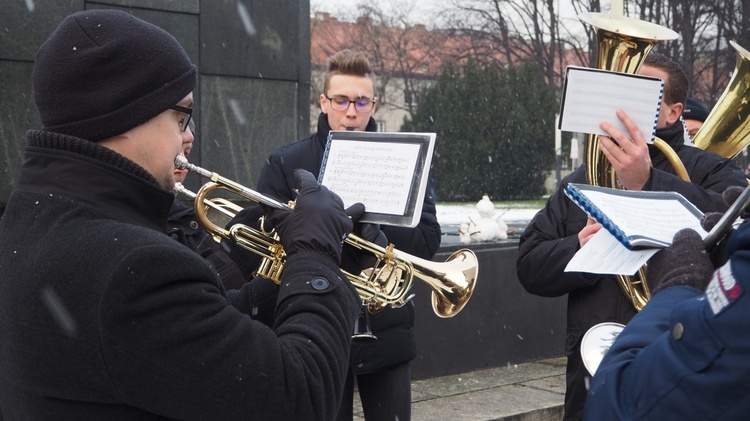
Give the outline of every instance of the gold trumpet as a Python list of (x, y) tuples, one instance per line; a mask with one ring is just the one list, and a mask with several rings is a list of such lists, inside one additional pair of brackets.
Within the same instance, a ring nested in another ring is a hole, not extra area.
[[(444, 262), (433, 262), (399, 251), (391, 244), (384, 248), (351, 233), (344, 240), (348, 245), (373, 254), (377, 260), (372, 270), (355, 275), (342, 270), (357, 291), (364, 304), (373, 313), (387, 306), (398, 307), (405, 305), (413, 295), (407, 295), (412, 286), (414, 277), (426, 282), (432, 291), (432, 306), (435, 314), (442, 318), (451, 318), (463, 310), (474, 290), (478, 272), (478, 262), (474, 252), (466, 248), (455, 252)], [(246, 199), (278, 209), (293, 212), (294, 202), (282, 203), (223, 177), (216, 173), (191, 164), (179, 154), (174, 161), (177, 169), (186, 169), (210, 180), (194, 196), (194, 207), (196, 216), (203, 228), (215, 237), (231, 240), (239, 246), (261, 256), (262, 260), (256, 274), (278, 283), (287, 257), (275, 231), (265, 232), (262, 222), (259, 230), (244, 224), (235, 224), (229, 229), (223, 228), (210, 221), (207, 215), (209, 208), (221, 208), (223, 214), (233, 216), (242, 208), (233, 203), (220, 199), (207, 199), (208, 194), (217, 189), (225, 189)]]

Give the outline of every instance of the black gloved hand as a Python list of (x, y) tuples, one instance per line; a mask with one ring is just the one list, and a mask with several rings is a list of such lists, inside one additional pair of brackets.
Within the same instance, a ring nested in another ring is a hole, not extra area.
[(293, 212), (277, 209), (269, 209), (268, 219), (277, 231), (288, 257), (300, 251), (307, 251), (329, 256), (336, 264), (340, 264), (343, 238), (351, 232), (354, 225), (344, 210), (342, 200), (334, 193), (324, 186), (318, 184), (314, 176), (306, 170), (298, 169), (294, 173), (299, 192)]
[[(365, 212), (365, 206), (361, 203), (356, 203), (345, 210), (354, 223), (353, 233), (366, 240), (376, 244), (382, 247), (386, 247), (388, 243), (386, 236), (380, 229), (379, 224), (363, 223), (358, 222)], [(344, 244), (341, 262), (341, 268), (350, 273), (357, 275), (364, 269), (373, 267), (376, 261), (375, 255), (369, 252), (361, 250), (348, 244)]]
[[(707, 212), (701, 218), (701, 225), (706, 231), (710, 231), (716, 224), (724, 214), (723, 212)], [(743, 192), (745, 188), (738, 186), (731, 186), (723, 191), (722, 195), (727, 205), (731, 206)], [(750, 219), (750, 212), (747, 208), (739, 215), (743, 219)]]
[[(260, 255), (238, 245), (234, 241), (223, 239), (221, 244), (239, 269), (245, 279), (248, 280), (252, 279), (262, 260)], [(247, 207), (236, 214), (224, 228), (229, 229), (236, 224), (242, 224), (258, 230), (260, 227), (260, 218), (266, 212), (261, 205), (256, 204)], [(263, 227), (269, 232), (272, 228), (267, 221)], [(231, 285), (228, 290), (237, 285)]]
[(675, 234), (672, 245), (658, 252), (648, 263), (646, 277), (652, 296), (665, 288), (683, 285), (691, 286), (703, 291), (712, 278), (714, 267), (705, 250), (702, 239), (698, 233), (690, 229), (684, 229)]
[[(731, 234), (731, 230), (720, 239), (718, 243), (710, 247), (710, 257), (715, 267), (721, 267), (728, 259), (728, 255), (727, 251), (728, 239)], [(708, 212), (701, 217), (701, 225), (707, 232), (712, 230), (724, 214), (723, 212)], [(745, 188), (738, 186), (733, 186), (724, 190), (722, 195), (726, 203), (731, 206), (743, 192)], [(740, 214), (740, 218), (745, 219), (750, 219), (750, 212), (745, 210)]]
[[(224, 228), (229, 229), (234, 225), (239, 223), (256, 229), (260, 228), (260, 219), (265, 212), (261, 205), (255, 204), (245, 208), (236, 214)], [(270, 229), (266, 230), (270, 232)]]

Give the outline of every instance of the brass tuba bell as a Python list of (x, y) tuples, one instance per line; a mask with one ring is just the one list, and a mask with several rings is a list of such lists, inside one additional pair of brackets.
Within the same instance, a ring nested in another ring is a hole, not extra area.
[(694, 141), (695, 146), (706, 151), (715, 153), (725, 158), (732, 158), (739, 154), (750, 142), (750, 122), (747, 117), (750, 113), (750, 103), (748, 103), (748, 95), (750, 95), (750, 53), (733, 41), (729, 41), (730, 45), (737, 51), (737, 57), (735, 69), (725, 90), (696, 135)]

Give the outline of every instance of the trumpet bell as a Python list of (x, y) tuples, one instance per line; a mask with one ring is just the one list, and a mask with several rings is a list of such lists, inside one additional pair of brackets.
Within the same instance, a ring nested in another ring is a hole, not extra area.
[(461, 311), (472, 296), (475, 288), (478, 272), (478, 265), (477, 258), (474, 252), (468, 249), (463, 249), (455, 252), (440, 266), (441, 272), (422, 270), (419, 277), (432, 286), (432, 305), (434, 313), (443, 319), (452, 317)]

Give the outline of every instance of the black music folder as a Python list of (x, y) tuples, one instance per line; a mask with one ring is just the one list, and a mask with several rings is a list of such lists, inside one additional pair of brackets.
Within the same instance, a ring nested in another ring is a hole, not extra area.
[(318, 181), (340, 196), (346, 207), (361, 201), (366, 210), (361, 222), (410, 227), (415, 227), (420, 219), (435, 143), (436, 133), (365, 132), (358, 131), (330, 131), (319, 175)]

